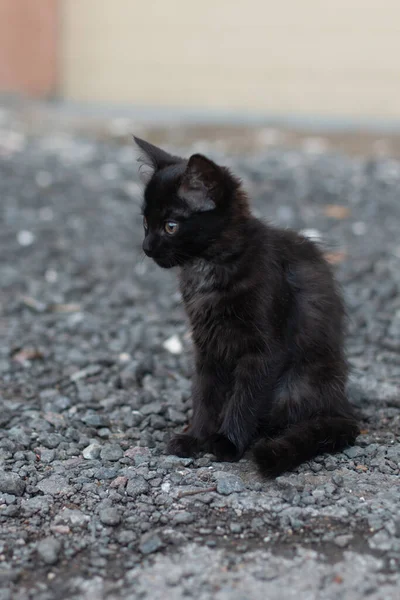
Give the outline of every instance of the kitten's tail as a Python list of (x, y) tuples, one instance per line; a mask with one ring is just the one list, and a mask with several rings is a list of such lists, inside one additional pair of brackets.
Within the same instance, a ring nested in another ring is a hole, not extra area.
[(300, 464), (326, 452), (333, 453), (340, 451), (346, 447), (352, 445), (360, 431), (356, 421), (352, 416), (318, 416), (312, 419), (288, 426), (278, 437), (260, 440), (254, 447), (254, 456), (259, 469), (264, 476), (271, 477), (277, 476), (300, 465)]

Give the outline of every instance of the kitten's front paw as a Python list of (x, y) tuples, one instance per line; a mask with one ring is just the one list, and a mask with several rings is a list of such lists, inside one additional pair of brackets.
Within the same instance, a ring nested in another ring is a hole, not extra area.
[(215, 455), (218, 461), (227, 461), (231, 462), (239, 460), (241, 457), (242, 453), (240, 453), (237, 447), (225, 436), (221, 434), (216, 434), (210, 438), (209, 443), (209, 448), (211, 452)]
[(167, 445), (167, 454), (172, 454), (177, 456), (186, 458), (196, 455), (199, 449), (199, 444), (197, 439), (189, 435), (185, 434), (178, 434), (169, 441)]

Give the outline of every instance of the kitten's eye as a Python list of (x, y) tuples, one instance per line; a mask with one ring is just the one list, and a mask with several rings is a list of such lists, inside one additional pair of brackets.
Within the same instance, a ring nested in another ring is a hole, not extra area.
[(146, 231), (148, 228), (148, 224), (147, 220), (145, 216), (143, 216), (143, 226)]
[(177, 233), (179, 226), (175, 221), (166, 221), (164, 227), (165, 231), (170, 235), (173, 235)]

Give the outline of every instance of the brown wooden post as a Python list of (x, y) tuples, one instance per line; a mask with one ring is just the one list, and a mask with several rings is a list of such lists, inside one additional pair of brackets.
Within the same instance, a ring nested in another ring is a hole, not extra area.
[(58, 35), (57, 0), (0, 0), (0, 92), (22, 93), (39, 97), (49, 96), (56, 92), (57, 80), (57, 41)]

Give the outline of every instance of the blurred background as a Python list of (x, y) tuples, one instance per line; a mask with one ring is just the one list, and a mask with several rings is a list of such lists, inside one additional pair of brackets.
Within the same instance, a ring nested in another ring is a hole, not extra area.
[(0, 0), (0, 91), (25, 94), (41, 98), (57, 98), (71, 102), (165, 109), (184, 109), (203, 113), (214, 111), (239, 115), (282, 116), (294, 115), (307, 118), (346, 119), (377, 121), (400, 119), (400, 5), (398, 0), (336, 0), (332, 2), (317, 0), (203, 0), (199, 3), (182, 0), (150, 0), (143, 2), (128, 0)]

